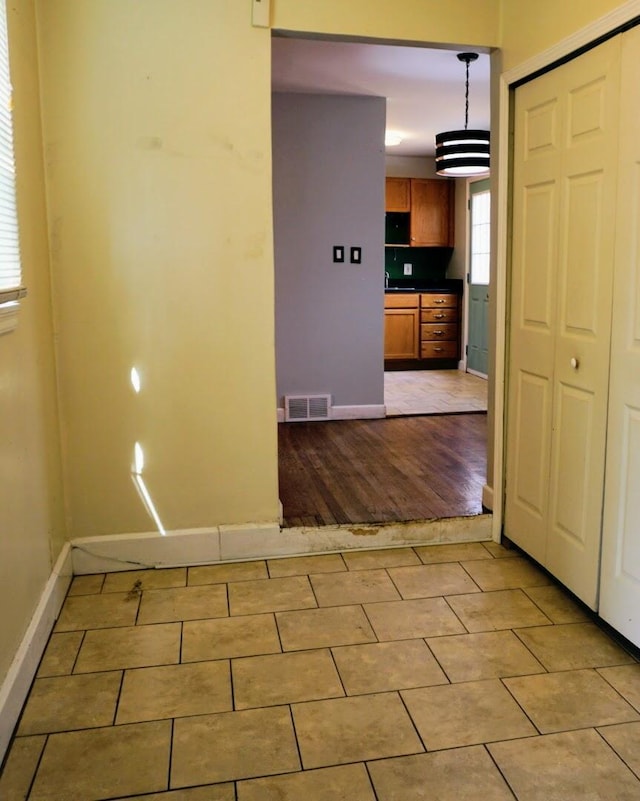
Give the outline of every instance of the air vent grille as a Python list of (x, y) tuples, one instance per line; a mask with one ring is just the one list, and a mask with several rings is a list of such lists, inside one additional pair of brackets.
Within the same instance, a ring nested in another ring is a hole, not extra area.
[(317, 421), (330, 419), (331, 405), (331, 395), (315, 395), (311, 396), (301, 395), (294, 396), (290, 395), (285, 397), (285, 421), (291, 422), (302, 421)]

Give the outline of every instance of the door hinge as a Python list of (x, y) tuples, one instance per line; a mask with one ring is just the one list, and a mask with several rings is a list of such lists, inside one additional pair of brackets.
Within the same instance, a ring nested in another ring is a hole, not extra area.
[(468, 356), (468, 345), (465, 345), (465, 355)]

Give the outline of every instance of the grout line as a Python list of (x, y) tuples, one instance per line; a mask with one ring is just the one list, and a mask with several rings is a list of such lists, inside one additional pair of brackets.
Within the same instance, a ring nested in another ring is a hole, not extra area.
[(506, 776), (499, 765), (488, 747), (489, 743), (483, 743), (482, 746), (486, 753), (488, 754), (489, 758), (493, 763), (500, 775), (504, 781), (507, 787), (512, 794), (514, 799), (518, 798), (514, 788), (511, 785)]

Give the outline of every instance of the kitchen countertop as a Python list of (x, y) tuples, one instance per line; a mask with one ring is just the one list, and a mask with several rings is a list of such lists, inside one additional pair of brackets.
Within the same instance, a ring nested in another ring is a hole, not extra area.
[(392, 286), (385, 287), (385, 293), (411, 293), (432, 292), (451, 293), (462, 294), (462, 287), (463, 283), (462, 279), (444, 279), (437, 281), (427, 282), (421, 281), (412, 283), (408, 280), (406, 284), (398, 285), (401, 279), (391, 280)]

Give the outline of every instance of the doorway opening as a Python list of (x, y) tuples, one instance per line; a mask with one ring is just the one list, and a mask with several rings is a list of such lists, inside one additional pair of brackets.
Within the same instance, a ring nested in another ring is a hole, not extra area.
[[(398, 521), (481, 513), (482, 485), (486, 480), (486, 382), (466, 373), (459, 348), (450, 355), (451, 370), (419, 370), (398, 388), (406, 403), (413, 377), (428, 385), (417, 394), (431, 405), (397, 407), (387, 403), (386, 383), (400, 384), (400, 374), (387, 378), (384, 367), (385, 228), (383, 203), (385, 176), (418, 177), (437, 184), (433, 159), (434, 131), (457, 128), (461, 105), (452, 87), (459, 88), (459, 65), (454, 51), (370, 43), (273, 37), (273, 79), (274, 217), (276, 272), (276, 348), (278, 408), (284, 408), (284, 395), (331, 395), (332, 420), (280, 424), (280, 493), (286, 525)], [(463, 285), (467, 267), (466, 181), (459, 181), (459, 199), (454, 212), (460, 231), (457, 240), (440, 247), (409, 245), (400, 250), (403, 276), (418, 291), (433, 278), (433, 271)], [(350, 511), (318, 517), (318, 511), (293, 510), (290, 499), (315, 496), (338, 510), (337, 495), (363, 499)], [(399, 122), (395, 100), (408, 87), (421, 84), (415, 142), (410, 127)], [(384, 152), (384, 134), (393, 126), (405, 135), (400, 144)], [(485, 117), (473, 125), (489, 128), (487, 56)], [(481, 382), (480, 399), (462, 387), (464, 382)], [(424, 116), (424, 109), (449, 109), (450, 117)], [(422, 58), (433, 57), (439, 64), (425, 72)], [(385, 58), (392, 86), (382, 84)], [(365, 83), (367, 69), (375, 75), (378, 86)], [(379, 465), (388, 467), (393, 475), (378, 476)], [(425, 102), (425, 86), (434, 93), (432, 101)], [(462, 423), (463, 411), (478, 419)], [(309, 469), (309, 484), (303, 487), (302, 476)], [(426, 509), (417, 511), (415, 501), (421, 499)], [(373, 128), (362, 125), (365, 117), (371, 120)], [(464, 431), (475, 447), (465, 444)], [(461, 506), (461, 491), (468, 495)]]

